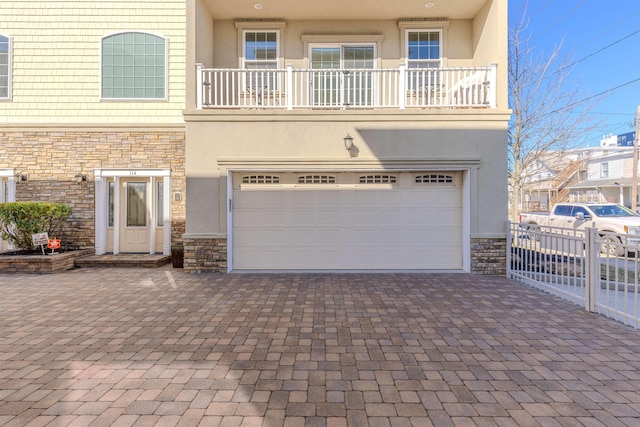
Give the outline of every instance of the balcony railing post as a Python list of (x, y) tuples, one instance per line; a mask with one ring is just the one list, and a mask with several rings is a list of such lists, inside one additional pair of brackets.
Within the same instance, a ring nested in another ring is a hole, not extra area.
[(196, 109), (203, 109), (203, 89), (204, 91), (203, 82), (203, 72), (204, 66), (199, 62), (196, 66), (197, 75), (196, 78)]
[(290, 63), (286, 67), (286, 84), (285, 89), (287, 110), (293, 110), (293, 67)]
[(497, 96), (496, 92), (497, 84), (497, 69), (498, 63), (490, 63), (489, 95), (489, 108), (497, 108)]
[(398, 103), (399, 109), (405, 109), (406, 105), (406, 96), (407, 92), (406, 83), (406, 66), (407, 65), (403, 64), (399, 66), (398, 92), (397, 97), (398, 95)]

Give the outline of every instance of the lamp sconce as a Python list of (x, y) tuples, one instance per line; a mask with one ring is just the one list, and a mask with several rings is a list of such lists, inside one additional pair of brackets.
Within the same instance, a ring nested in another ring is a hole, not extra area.
[(86, 174), (83, 174), (79, 172), (74, 176), (75, 181), (78, 182), (82, 182), (87, 181), (87, 177)]
[(353, 137), (351, 137), (348, 133), (343, 139), (346, 151), (347, 150), (350, 154), (353, 148)]
[(28, 181), (28, 174), (24, 173), (17, 173), (15, 176), (19, 182), (20, 181), (24, 182)]

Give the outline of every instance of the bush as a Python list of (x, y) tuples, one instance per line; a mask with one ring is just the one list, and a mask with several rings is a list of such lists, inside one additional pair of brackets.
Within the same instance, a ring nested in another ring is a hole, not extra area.
[(71, 212), (70, 207), (66, 205), (57, 203), (37, 202), (12, 202), (0, 204), (0, 234), (2, 238), (14, 245), (16, 249), (27, 250), (33, 250), (32, 235), (47, 232), (50, 238), (57, 237), (61, 230), (63, 224), (67, 219)]

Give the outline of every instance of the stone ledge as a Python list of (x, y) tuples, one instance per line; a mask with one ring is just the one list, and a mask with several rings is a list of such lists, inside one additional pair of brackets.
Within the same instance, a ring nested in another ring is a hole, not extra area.
[(0, 273), (17, 273), (48, 274), (62, 272), (74, 268), (76, 259), (91, 255), (95, 253), (95, 249), (84, 249), (49, 255), (0, 255)]

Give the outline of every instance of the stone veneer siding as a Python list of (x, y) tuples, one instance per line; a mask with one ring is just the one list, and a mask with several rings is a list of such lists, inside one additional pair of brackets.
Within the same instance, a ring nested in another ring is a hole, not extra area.
[[(86, 250), (73, 251), (51, 255), (8, 255), (0, 257), (0, 273), (36, 273), (41, 274), (52, 273), (56, 273), (72, 269), (75, 265), (75, 261), (79, 258), (90, 255), (95, 252), (91, 249), (84, 249)], [(44, 249), (49, 252), (46, 248)]]
[(207, 271), (227, 273), (227, 238), (193, 238), (183, 237), (184, 249), (184, 270), (188, 272), (200, 272)]
[[(227, 272), (227, 238), (184, 238), (184, 271), (197, 272), (207, 271), (222, 272)], [(487, 275), (506, 275), (506, 238), (477, 238), (471, 240), (471, 273)]]
[[(185, 131), (164, 128), (160, 129), (147, 128), (134, 130), (119, 128), (99, 130), (21, 130), (0, 131), (0, 168), (13, 168), (15, 172), (28, 174), (28, 182), (16, 182), (16, 201), (44, 201), (68, 204), (72, 210), (70, 219), (65, 226), (61, 238), (64, 247), (77, 248), (94, 248), (95, 200), (95, 183), (93, 173), (94, 169), (132, 168), (147, 169), (171, 169), (171, 192), (172, 242), (180, 241), (185, 229), (185, 187)], [(87, 175), (87, 182), (76, 182), (73, 177), (79, 172)], [(180, 192), (180, 200), (176, 201), (173, 196)]]
[(495, 275), (506, 276), (506, 238), (471, 238), (471, 274)]

